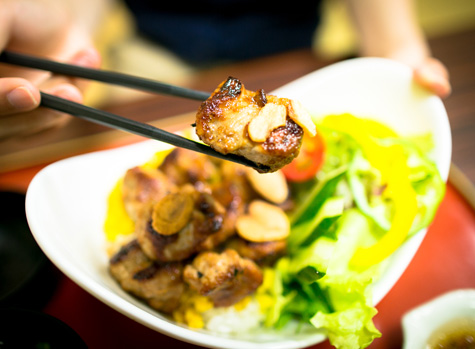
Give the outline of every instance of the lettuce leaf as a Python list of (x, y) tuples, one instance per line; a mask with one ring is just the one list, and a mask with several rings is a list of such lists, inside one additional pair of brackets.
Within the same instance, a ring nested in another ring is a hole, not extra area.
[[(280, 327), (295, 319), (308, 323), (326, 332), (332, 345), (338, 348), (365, 348), (376, 338), (382, 336), (372, 321), (377, 312), (372, 301), (372, 290), (374, 282), (380, 277), (384, 263), (379, 259), (355, 267), (353, 260), (356, 253), (372, 247), (394, 251), (409, 236), (430, 224), (445, 192), (445, 185), (435, 165), (428, 159), (427, 154), (431, 145), (431, 138), (426, 135), (416, 138), (402, 138), (375, 122), (357, 120), (350, 115), (344, 115), (341, 120), (336, 116), (318, 127), (325, 140), (326, 160), (314, 181), (302, 185), (294, 197), (298, 200), (296, 210), (290, 215), (291, 231), (288, 241), (288, 255), (280, 259), (275, 268), (274, 306), (267, 324)], [(405, 201), (407, 191), (417, 206), (413, 204), (407, 226), (397, 239), (391, 239), (395, 216), (402, 217), (396, 213), (410, 211), (400, 204)], [(407, 162), (407, 167), (398, 172), (391, 171), (391, 151), (398, 149), (398, 164)], [(388, 185), (388, 179), (394, 179), (395, 173), (403, 173), (400, 178), (410, 178), (404, 181), (406, 191), (400, 191), (400, 186)], [(348, 127), (343, 121), (352, 123), (355, 127)], [(336, 122), (337, 127), (332, 130), (331, 125)]]
[(356, 271), (350, 268), (349, 263), (356, 249), (360, 246), (373, 243), (378, 237), (371, 233), (375, 228), (373, 223), (364, 215), (356, 209), (346, 210), (338, 224), (337, 235), (338, 239), (335, 244), (332, 257), (329, 261), (325, 276), (318, 281), (320, 288), (326, 293), (333, 308), (331, 313), (318, 312), (309, 320), (315, 327), (324, 329), (333, 345), (338, 348), (365, 348), (376, 338), (382, 336), (374, 325), (372, 319), (377, 312), (372, 303), (372, 284), (380, 276), (380, 266), (373, 266), (363, 271)]

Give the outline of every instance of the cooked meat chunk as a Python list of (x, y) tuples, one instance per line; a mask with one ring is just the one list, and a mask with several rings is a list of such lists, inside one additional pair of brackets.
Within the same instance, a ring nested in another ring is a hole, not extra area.
[[(261, 197), (260, 191), (256, 189), (256, 184), (250, 181), (247, 167), (184, 149), (178, 148), (171, 152), (157, 169), (137, 167), (127, 170), (123, 183), (123, 199), (129, 214), (135, 221), (135, 240), (125, 245), (110, 259), (109, 271), (124, 290), (147, 302), (151, 307), (169, 314), (179, 307), (183, 293), (189, 290), (207, 296), (217, 308), (232, 305), (255, 291), (262, 282), (263, 275), (258, 265), (272, 262), (286, 250), (285, 240), (260, 243), (247, 242), (236, 236), (236, 221), (246, 213), (250, 202)], [(301, 127), (287, 118), (288, 128), (280, 127), (271, 132), (274, 138), (294, 127), (298, 132), (302, 132)], [(254, 95), (253, 103), (262, 108), (269, 99), (260, 91)], [(272, 144), (272, 140), (266, 140), (259, 145), (260, 149)]]
[[(142, 211), (136, 225), (136, 230), (137, 238), (144, 252), (152, 259), (164, 262), (171, 261), (178, 261), (186, 259), (202, 249), (201, 244), (210, 236), (219, 232), (223, 227), (223, 221), (225, 213), (224, 209), (210, 194), (199, 192), (190, 185), (179, 189), (182, 194), (190, 195), (192, 202), (192, 211), (185, 215), (186, 221), (180, 223), (177, 233), (168, 231), (165, 233), (156, 230), (161, 226), (153, 223), (164, 209), (163, 202), (167, 200), (167, 205), (174, 204), (169, 202), (167, 197), (158, 202), (149, 205)], [(176, 214), (171, 209), (171, 214)], [(182, 216), (176, 219), (182, 220)]]
[(247, 203), (255, 194), (250, 185), (245, 175), (245, 170), (244, 166), (221, 160), (220, 172), (221, 176), (219, 181), (211, 186), (212, 196), (224, 207), (226, 211), (223, 224), (223, 229), (207, 238), (202, 245), (204, 249), (210, 250), (218, 246), (236, 233), (236, 224), (237, 218), (245, 212), (245, 207)]
[(124, 176), (123, 187), (123, 199), (128, 215), (135, 221), (139, 217), (139, 212), (146, 203), (150, 201), (158, 201), (172, 190), (174, 190), (174, 186), (169, 181), (165, 175), (160, 171), (152, 169), (146, 169), (139, 167), (135, 167), (128, 170)]
[(248, 259), (241, 258), (235, 250), (227, 249), (220, 254), (210, 251), (202, 252), (193, 260), (192, 264), (188, 264), (185, 268), (183, 275), (185, 282), (189, 284), (191, 288), (200, 294), (209, 297), (216, 307), (229, 306), (239, 301), (256, 290), (261, 284), (263, 280), (262, 270), (252, 261)]
[(177, 185), (183, 185), (190, 182), (197, 190), (209, 192), (226, 210), (223, 222), (223, 228), (214, 234), (210, 235), (201, 245), (200, 250), (211, 249), (219, 245), (235, 233), (235, 223), (238, 216), (244, 212), (244, 206), (255, 193), (247, 180), (245, 167), (234, 163), (222, 160), (181, 148), (177, 148), (170, 153), (159, 168), (167, 177), (172, 182)]
[(252, 187), (247, 177), (247, 169), (245, 166), (222, 160), (221, 159), (220, 170), (220, 180), (211, 187), (213, 196), (226, 208), (241, 206), (249, 201), (257, 195), (255, 191)]
[(182, 148), (175, 148), (164, 160), (162, 164), (159, 166), (159, 170), (163, 172), (172, 183), (181, 186), (190, 183), (200, 189), (218, 182), (220, 178), (219, 167), (222, 161), (222, 160), (196, 152)]
[(260, 265), (272, 265), (279, 257), (283, 256), (286, 252), (287, 244), (286, 240), (280, 240), (261, 242), (253, 242), (240, 238), (235, 238), (230, 241), (226, 245), (226, 247), (236, 250), (241, 257), (250, 259), (254, 261)]
[(111, 274), (119, 283), (124, 290), (144, 300), (153, 308), (167, 313), (171, 312), (179, 306), (181, 296), (185, 289), (185, 285), (182, 279), (183, 266), (179, 263), (170, 263), (160, 264), (153, 261), (144, 254), (136, 240), (133, 241), (122, 247), (110, 260), (109, 269)]
[(313, 135), (315, 126), (306, 112), (294, 102), (288, 99), (265, 94), (262, 89), (255, 92), (246, 90), (243, 84), (238, 79), (230, 77), (220, 84), (211, 97), (202, 103), (198, 110), (196, 120), (196, 132), (200, 139), (217, 151), (224, 154), (233, 153), (244, 157), (258, 164), (269, 167), (270, 172), (276, 171), (292, 161), (298, 155), (302, 142), (303, 130), (301, 126), (305, 126)]

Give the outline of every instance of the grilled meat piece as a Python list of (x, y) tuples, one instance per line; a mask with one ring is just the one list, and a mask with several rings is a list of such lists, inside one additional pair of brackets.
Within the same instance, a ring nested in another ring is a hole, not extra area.
[(249, 201), (255, 194), (246, 177), (246, 167), (181, 148), (175, 148), (167, 157), (159, 168), (167, 177), (170, 181), (179, 186), (190, 183), (200, 191), (204, 191), (208, 192), (223, 206), (226, 211), (223, 221), (223, 228), (208, 237), (201, 245), (200, 250), (212, 249), (219, 245), (230, 237), (235, 234), (235, 223), (238, 216), (244, 212), (245, 203)]
[(183, 277), (185, 282), (194, 290), (200, 294), (209, 297), (213, 304), (217, 307), (229, 306), (236, 303), (248, 295), (252, 293), (262, 284), (263, 278), (262, 270), (252, 261), (248, 259), (241, 258), (235, 250), (227, 249), (220, 254), (208, 251), (200, 253), (192, 262), (185, 267)]
[(223, 229), (207, 238), (203, 244), (203, 249), (210, 250), (218, 246), (236, 233), (236, 224), (237, 218), (245, 212), (245, 206), (255, 194), (248, 181), (245, 174), (245, 167), (234, 163), (221, 160), (220, 169), (221, 176), (219, 182), (215, 183), (211, 186), (211, 192), (213, 197), (224, 207), (226, 211), (223, 224)]
[(179, 186), (181, 186), (189, 183), (201, 190), (207, 188), (220, 180), (219, 166), (223, 161), (219, 159), (196, 152), (182, 148), (175, 148), (164, 160), (158, 169), (163, 172), (171, 182)]
[(171, 234), (162, 234), (153, 227), (154, 211), (161, 211), (160, 202), (150, 204), (143, 210), (136, 224), (136, 230), (137, 238), (144, 252), (152, 259), (164, 262), (173, 261), (181, 261), (189, 257), (203, 249), (202, 244), (208, 237), (219, 232), (223, 227), (223, 221), (225, 213), (224, 209), (210, 194), (199, 192), (190, 185), (179, 189), (183, 192), (188, 191), (192, 197), (193, 203), (193, 207), (188, 221), (178, 232)]
[(226, 247), (236, 250), (241, 257), (250, 259), (254, 261), (259, 265), (272, 265), (278, 258), (282, 256), (286, 253), (287, 245), (287, 240), (280, 240), (261, 242), (253, 242), (240, 238), (236, 238), (229, 241), (226, 245)]
[(123, 199), (127, 212), (132, 219), (136, 221), (139, 215), (139, 212), (146, 203), (150, 201), (158, 201), (171, 191), (175, 190), (174, 186), (161, 171), (154, 169), (146, 169), (139, 167), (135, 167), (128, 170), (124, 176), (123, 187)]
[[(292, 161), (298, 154), (302, 143), (303, 129), (297, 121), (297, 112), (292, 101), (288, 99), (265, 94), (263, 90), (255, 92), (246, 90), (244, 86), (238, 79), (230, 77), (218, 86), (209, 99), (203, 102), (198, 110), (196, 118), (196, 132), (200, 139), (217, 151), (224, 154), (233, 153), (244, 157), (258, 164), (268, 166), (271, 172), (276, 171)], [(309, 118), (307, 114), (301, 118)], [(299, 114), (303, 113), (299, 107)], [(314, 126), (310, 119), (311, 126)]]
[(152, 260), (145, 255), (138, 244), (137, 239), (124, 246), (110, 259), (109, 270), (111, 274), (119, 283), (124, 290), (144, 300), (153, 308), (168, 313), (170, 313), (179, 306), (181, 296), (185, 289), (185, 285), (182, 279), (182, 275), (183, 267), (181, 263), (168, 263), (160, 264)]

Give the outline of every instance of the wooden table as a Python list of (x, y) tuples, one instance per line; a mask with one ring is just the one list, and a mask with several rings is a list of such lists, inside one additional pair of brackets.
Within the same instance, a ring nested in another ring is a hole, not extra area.
[[(374, 320), (384, 336), (373, 343), (372, 348), (400, 348), (402, 340), (400, 323), (402, 315), (410, 309), (446, 291), (461, 288), (475, 288), (475, 212), (469, 200), (473, 198), (473, 187), (469, 181), (475, 182), (475, 163), (473, 154), (475, 150), (475, 30), (430, 40), (434, 55), (446, 63), (451, 74), (453, 93), (445, 102), (452, 128), (453, 144), (453, 168), (446, 195), (433, 224), (414, 259), (399, 281), (377, 307), (379, 312)], [(51, 266), (56, 279), (54, 289), (41, 306), (41, 310), (62, 320), (76, 330), (91, 348), (120, 347), (148, 347), (158, 343), (164, 347), (188, 348), (193, 346), (157, 333), (121, 315), (94, 298)], [(51, 133), (43, 139), (9, 143), (0, 149), (0, 190), (25, 191), (31, 178), (49, 162), (80, 153), (117, 146), (140, 140), (140, 138), (75, 119), (61, 132)], [(192, 87), (210, 91), (230, 74), (244, 80), (249, 89), (263, 88), (269, 91), (332, 62), (317, 60), (309, 50), (302, 50), (216, 68), (201, 73)], [(178, 126), (192, 123), (197, 102), (159, 96), (127, 104), (107, 107), (109, 111), (172, 130)], [(323, 343), (314, 348), (327, 348), (329, 343)]]

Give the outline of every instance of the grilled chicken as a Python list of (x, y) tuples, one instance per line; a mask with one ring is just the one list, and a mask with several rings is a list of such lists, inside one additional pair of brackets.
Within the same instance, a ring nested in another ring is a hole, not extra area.
[(225, 215), (223, 219), (223, 228), (207, 237), (205, 241), (201, 244), (200, 250), (210, 250), (216, 247), (233, 235), (235, 231), (236, 218), (244, 212), (245, 205), (255, 194), (246, 177), (246, 168), (241, 165), (211, 157), (206, 155), (181, 148), (175, 148), (167, 157), (159, 168), (173, 184), (180, 186), (190, 183), (198, 190), (210, 193), (225, 209)]
[(233, 153), (244, 157), (258, 164), (268, 167), (268, 172), (274, 172), (289, 163), (298, 155), (301, 146), (304, 129), (312, 135), (316, 133), (315, 126), (310, 117), (299, 103), (287, 99), (265, 94), (262, 89), (255, 92), (246, 90), (244, 86), (238, 79), (230, 77), (220, 84), (211, 97), (202, 103), (198, 110), (196, 118), (196, 132), (200, 139), (217, 151), (224, 154)]
[(230, 306), (255, 291), (262, 282), (262, 272), (258, 265), (271, 263), (286, 250), (286, 241), (272, 241), (260, 243), (253, 243), (236, 236), (236, 220), (245, 213), (250, 202), (261, 196), (250, 179), (248, 169), (240, 165), (179, 148), (170, 153), (158, 169), (133, 168), (127, 171), (123, 185), (123, 198), (129, 213), (136, 223), (134, 240), (124, 246), (110, 259), (109, 268), (111, 274), (119, 283), (123, 289), (144, 300), (157, 310), (171, 314), (178, 306), (185, 289), (207, 296), (217, 307)]
[(209, 251), (200, 253), (192, 262), (185, 267), (183, 275), (183, 279), (191, 288), (200, 294), (208, 297), (216, 307), (231, 306), (256, 290), (262, 283), (263, 279), (263, 275), (260, 269), (253, 261), (241, 258), (236, 251), (228, 249), (220, 254)]
[(158, 201), (171, 191), (174, 190), (174, 187), (163, 173), (155, 169), (144, 169), (139, 167), (135, 167), (128, 170), (124, 176), (123, 187), (123, 199), (128, 215), (135, 221), (136, 221), (143, 206), (150, 201)]
[[(225, 213), (224, 209), (210, 194), (199, 192), (190, 185), (182, 187), (177, 193), (171, 193), (158, 202), (150, 204), (142, 211), (136, 225), (136, 234), (139, 242), (146, 255), (152, 259), (164, 262), (171, 261), (182, 261), (203, 249), (202, 243), (210, 236), (219, 232), (223, 227), (223, 221)], [(169, 229), (167, 222), (174, 227)]]
[(227, 249), (228, 248), (234, 249), (241, 257), (249, 259), (255, 261), (259, 265), (272, 265), (277, 259), (285, 254), (287, 249), (287, 244), (286, 240), (278, 240), (262, 242), (253, 242), (240, 238), (236, 238), (229, 241), (226, 245)]
[(119, 283), (123, 289), (146, 301), (152, 308), (168, 313), (170, 313), (179, 306), (181, 296), (185, 289), (185, 285), (182, 279), (182, 273), (183, 267), (181, 263), (168, 263), (160, 264), (153, 261), (144, 254), (136, 240), (133, 241), (124, 246), (110, 259), (109, 270), (111, 274)]
[(224, 161), (219, 159), (196, 152), (182, 148), (175, 148), (164, 160), (159, 167), (159, 170), (164, 173), (169, 180), (176, 185), (181, 186), (187, 184), (191, 184), (201, 190), (209, 189), (210, 186), (219, 182), (221, 174), (219, 170), (220, 164)]

